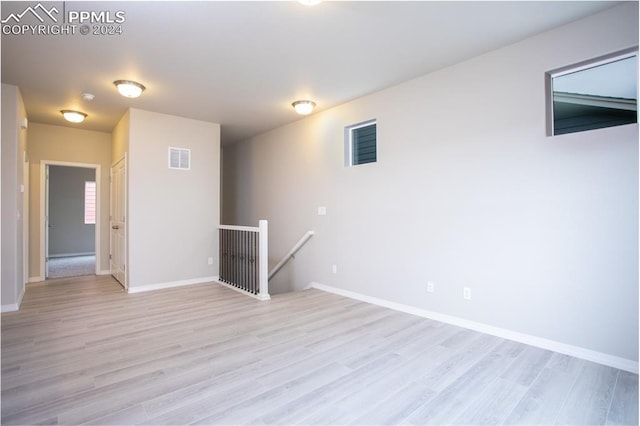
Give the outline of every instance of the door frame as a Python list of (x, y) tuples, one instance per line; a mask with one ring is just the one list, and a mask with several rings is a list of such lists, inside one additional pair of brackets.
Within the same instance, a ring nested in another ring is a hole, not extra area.
[(30, 226), (30, 200), (29, 200), (31, 191), (30, 184), (30, 165), (27, 153), (25, 150), (24, 155), (24, 161), (22, 194), (23, 198), (23, 280), (25, 284), (31, 282), (30, 271), (30, 236), (29, 232)]
[(45, 281), (47, 277), (46, 255), (48, 242), (48, 235), (46, 211), (48, 206), (49, 184), (47, 180), (47, 171), (49, 166), (57, 166), (87, 168), (95, 170), (96, 194), (96, 213), (95, 236), (95, 274), (99, 276), (101, 261), (101, 235), (100, 230), (102, 222), (101, 211), (101, 195), (102, 191), (101, 184), (101, 164), (69, 162), (46, 160), (40, 160), (40, 205), (39, 212), (40, 234), (40, 273)]

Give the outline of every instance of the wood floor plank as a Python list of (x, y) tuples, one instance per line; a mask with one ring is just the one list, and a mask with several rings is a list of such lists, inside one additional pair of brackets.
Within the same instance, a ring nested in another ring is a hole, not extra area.
[(505, 421), (504, 424), (528, 425), (553, 424), (555, 421), (562, 406), (567, 398), (574, 381), (574, 378), (568, 374), (555, 371), (545, 368), (540, 374), (519, 403)]
[(472, 402), (452, 424), (465, 425), (502, 425), (506, 418), (519, 402), (527, 391), (527, 387), (501, 378), (497, 378), (487, 386), (477, 399)]
[(1, 332), (1, 424), (288, 424), (554, 424), (638, 424), (638, 376), (585, 361), (316, 290), (281, 294), (264, 303), (212, 283), (128, 295), (113, 278), (89, 276), (29, 284), (19, 312), (2, 313)]
[[(432, 389), (439, 392), (444, 390), (461, 377), (471, 368), (501, 343), (501, 339), (492, 336), (479, 334), (471, 334), (469, 339), (465, 345), (460, 345), (457, 350), (448, 358), (443, 362), (430, 370), (428, 375), (421, 379)], [(449, 348), (451, 346), (444, 346)]]
[(614, 389), (618, 375), (618, 370), (609, 367), (587, 362), (581, 373), (574, 382), (573, 386), (567, 398), (556, 419), (556, 424), (567, 425), (571, 424), (578, 425), (597, 425), (606, 423), (607, 415), (612, 401)]
[[(381, 401), (376, 404), (374, 399), (372, 404), (369, 405), (370, 409), (364, 409), (365, 413), (349, 423), (358, 425), (367, 424), (393, 425), (397, 424), (435, 396), (435, 392), (423, 384), (410, 382), (388, 398)], [(342, 412), (351, 413), (354, 411), (346, 408)]]
[(304, 424), (309, 422), (307, 418), (319, 411), (333, 411), (337, 402), (364, 389), (380, 377), (386, 375), (395, 368), (400, 358), (398, 354), (384, 354), (348, 374), (337, 379), (306, 394), (302, 395), (275, 409), (270, 409), (263, 413), (256, 413), (258, 418), (268, 424), (296, 424), (300, 423)]
[(539, 348), (527, 347), (501, 376), (503, 378), (525, 386), (530, 386), (545, 367), (553, 354), (553, 352)]
[(192, 424), (208, 425), (211, 424), (242, 424), (248, 422), (254, 417), (256, 412), (261, 412), (270, 407), (279, 406), (284, 404), (292, 399), (297, 395), (304, 394), (314, 390), (323, 385), (349, 373), (350, 370), (338, 363), (333, 363), (328, 365), (324, 365), (317, 369), (307, 374), (284, 383), (270, 383), (268, 389), (255, 397), (240, 401), (232, 406), (200, 419)]
[[(505, 369), (510, 359), (504, 354), (497, 352), (491, 352), (481, 358), (449, 385), (438, 392), (436, 396), (420, 407), (413, 413), (403, 420), (403, 423), (414, 424), (428, 423), (433, 424), (449, 423), (467, 409)], [(433, 389), (434, 381), (430, 380), (426, 382)], [(499, 342), (492, 347), (499, 346)], [(498, 341), (502, 339), (493, 338)]]
[(606, 422), (609, 425), (638, 425), (638, 403), (639, 399), (638, 388), (638, 375), (619, 370), (618, 378), (615, 387), (614, 393)]

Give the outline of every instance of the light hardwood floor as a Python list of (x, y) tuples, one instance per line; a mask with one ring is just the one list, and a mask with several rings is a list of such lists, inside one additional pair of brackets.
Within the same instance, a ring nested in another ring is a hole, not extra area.
[(259, 302), (221, 286), (209, 284), (127, 295), (111, 277), (80, 277), (29, 285), (20, 312), (2, 314), (2, 424), (581, 424), (638, 424), (638, 375), (315, 290), (277, 295), (269, 302)]

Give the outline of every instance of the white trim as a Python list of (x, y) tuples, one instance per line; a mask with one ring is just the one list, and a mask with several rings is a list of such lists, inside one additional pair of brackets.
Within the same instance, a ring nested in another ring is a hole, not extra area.
[(95, 168), (95, 180), (96, 184), (95, 225), (94, 223), (95, 237), (94, 243), (95, 249), (95, 273), (98, 273), (101, 263), (102, 240), (101, 242), (102, 234), (100, 229), (102, 226), (102, 221), (103, 219), (101, 214), (102, 206), (102, 200), (101, 202), (103, 188), (102, 187), (102, 172), (101, 165), (97, 164)]
[[(354, 150), (353, 131), (361, 128), (366, 127), (373, 125), (377, 125), (377, 119), (373, 118), (365, 121), (350, 125), (345, 127), (345, 156), (348, 158), (345, 158), (345, 166), (352, 167), (362, 165), (369, 164), (371, 163), (360, 163), (356, 164), (354, 161)], [(376, 132), (376, 159), (377, 157), (377, 130)]]
[(525, 344), (575, 357), (638, 374), (638, 362), (636, 361), (572, 345), (514, 331), (431, 311), (393, 302), (330, 286), (315, 282), (311, 282), (307, 288), (313, 288), (372, 304), (430, 319), (480, 332)]
[(258, 227), (243, 226), (225, 225), (218, 225), (218, 229), (231, 230), (243, 231), (252, 232), (260, 232), (260, 228)]
[(99, 270), (96, 275), (103, 276), (107, 275), (111, 275), (111, 271), (109, 270)]
[(51, 258), (59, 258), (70, 257), (89, 256), (93, 256), (97, 253), (93, 252), (88, 252), (86, 253), (78, 253), (58, 254), (49, 254), (50, 259)]
[(0, 308), (0, 312), (3, 313), (10, 312), (14, 312), (19, 310), (19, 308), (18, 304), (9, 304), (5, 305), (1, 305)]
[(184, 280), (152, 284), (140, 286), (130, 286), (126, 289), (128, 293), (137, 293), (156, 290), (177, 287), (198, 284), (209, 283), (217, 281), (218, 276), (209, 276), (211, 277), (206, 277)]
[(26, 287), (24, 284), (20, 293), (17, 300), (17, 304), (18, 310), (22, 302), (25, 292)]
[(46, 175), (47, 169), (46, 164), (41, 161), (39, 171), (40, 175), (39, 190), (40, 197), (39, 214), (39, 224), (40, 228), (39, 239), (40, 244), (39, 251), (39, 267), (41, 276), (46, 279), (46, 226), (46, 198), (45, 189), (47, 185), (46, 182)]
[(262, 301), (270, 299), (268, 288), (269, 275), (268, 264), (268, 221), (266, 220), (259, 220), (259, 245), (258, 249), (259, 253), (258, 266), (259, 292), (257, 298)]
[(30, 208), (29, 204), (30, 192), (30, 164), (28, 160), (28, 156), (26, 150), (23, 153), (23, 189), (22, 193), (23, 199), (23, 263), (22, 265), (23, 273), (22, 277), (24, 282), (23, 287), (28, 281), (30, 265), (30, 240), (29, 235), (30, 219)]
[(46, 201), (45, 186), (47, 185), (46, 178), (46, 174), (47, 166), (53, 166), (74, 167), (94, 169), (96, 185), (96, 209), (95, 242), (94, 240), (96, 261), (95, 262), (95, 274), (98, 274), (99, 269), (101, 262), (101, 234), (100, 230), (102, 222), (101, 211), (102, 206), (101, 197), (102, 191), (101, 184), (102, 178), (101, 165), (92, 163), (67, 162), (50, 160), (40, 160), (40, 207), (39, 211), (40, 227), (40, 273), (45, 277), (45, 259), (46, 255), (45, 238), (46, 229), (45, 216), (45, 207)]
[(270, 300), (270, 296), (267, 292), (265, 296), (265, 294), (254, 294), (241, 289), (226, 283), (219, 281), (216, 280), (216, 283), (223, 286), (243, 294), (254, 298), (261, 301), (265, 301)]
[(12, 304), (1, 305), (0, 307), (0, 311), (1, 313), (18, 311), (25, 293), (25, 287), (23, 286), (22, 290), (18, 296), (17, 301), (16, 303)]
[(35, 277), (29, 277), (28, 282), (29, 283), (33, 283), (45, 281), (45, 277), (43, 276), (39, 276)]
[(614, 53), (583, 61), (576, 64), (566, 66), (547, 72), (553, 78), (593, 68), (610, 63), (633, 57), (638, 55), (638, 46), (625, 49)]

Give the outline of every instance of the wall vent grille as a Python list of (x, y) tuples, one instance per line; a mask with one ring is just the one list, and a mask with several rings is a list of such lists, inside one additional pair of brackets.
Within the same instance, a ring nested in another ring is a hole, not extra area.
[(169, 169), (190, 170), (190, 149), (177, 148), (169, 147), (169, 163), (168, 165)]

